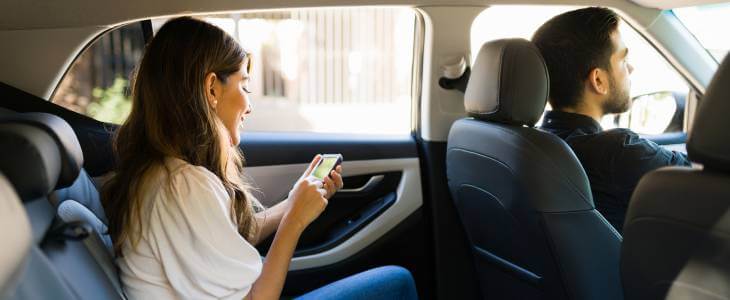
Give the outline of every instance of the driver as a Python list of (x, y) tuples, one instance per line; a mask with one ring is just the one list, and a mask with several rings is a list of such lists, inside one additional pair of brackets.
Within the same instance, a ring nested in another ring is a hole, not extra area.
[(685, 154), (665, 149), (628, 129), (622, 128), (604, 131), (599, 122), (604, 115), (626, 112), (631, 106), (629, 92), (631, 83), (629, 77), (633, 70), (627, 59), (629, 49), (624, 44), (618, 28), (620, 17), (610, 9), (598, 7), (591, 7), (572, 11), (553, 17), (538, 29), (532, 39), (545, 59), (550, 79), (550, 93), (549, 102), (553, 109), (545, 113), (541, 129), (552, 133), (565, 140), (575, 153), (587, 173), (596, 207), (617, 230), (621, 232), (631, 195), (643, 175), (657, 168), (677, 165), (689, 167), (690, 163)]

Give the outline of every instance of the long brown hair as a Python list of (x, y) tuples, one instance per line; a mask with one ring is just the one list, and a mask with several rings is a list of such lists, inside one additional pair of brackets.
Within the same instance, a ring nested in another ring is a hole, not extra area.
[(164, 166), (165, 157), (175, 157), (197, 166), (203, 166), (219, 177), (231, 199), (231, 217), (243, 237), (250, 240), (256, 230), (253, 216), (255, 199), (248, 194), (246, 185), (242, 180), (243, 158), (238, 147), (231, 147), (227, 131), (207, 101), (204, 86), (205, 75), (213, 72), (223, 82), (232, 74), (239, 71), (242, 67), (251, 68), (250, 58), (237, 42), (221, 29), (203, 21), (188, 17), (179, 17), (166, 22), (146, 47), (145, 52), (132, 83), (132, 109), (128, 118), (116, 132), (113, 144), (116, 161), (116, 172), (103, 187), (102, 200), (109, 222), (109, 232), (114, 242), (114, 251), (120, 256), (123, 243), (129, 240), (135, 248), (141, 236), (144, 185), (147, 176), (152, 170)]

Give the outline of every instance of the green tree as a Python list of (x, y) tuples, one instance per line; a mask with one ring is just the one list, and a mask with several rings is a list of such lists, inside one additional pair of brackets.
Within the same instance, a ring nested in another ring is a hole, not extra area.
[(98, 120), (115, 124), (119, 124), (125, 121), (131, 110), (131, 98), (124, 94), (129, 82), (121, 77), (117, 77), (111, 86), (106, 89), (96, 87), (91, 93), (96, 100), (88, 105), (87, 110), (88, 115)]

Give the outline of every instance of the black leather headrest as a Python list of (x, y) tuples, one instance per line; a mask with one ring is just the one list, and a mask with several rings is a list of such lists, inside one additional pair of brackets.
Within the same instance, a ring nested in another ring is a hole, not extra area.
[(694, 124), (688, 139), (687, 148), (689, 158), (693, 161), (701, 163), (707, 168), (723, 171), (730, 172), (730, 141), (728, 133), (728, 128), (730, 128), (730, 59), (726, 58), (716, 72), (703, 98), (696, 114)]
[(43, 130), (35, 126), (28, 124), (5, 122), (0, 122), (0, 170), (12, 184), (22, 200), (26, 201), (46, 196), (54, 189), (57, 184), (61, 170), (61, 157), (59, 149), (53, 137)]
[(76, 135), (72, 128), (66, 121), (59, 117), (51, 114), (45, 113), (34, 112), (30, 113), (18, 113), (10, 115), (5, 115), (0, 119), (0, 123), (15, 123), (32, 125), (44, 131), (52, 137), (58, 147), (61, 157), (60, 163), (61, 169), (57, 184), (54, 185), (56, 189), (68, 187), (75, 181), (79, 174), (83, 164), (83, 153)]
[(524, 125), (533, 126), (539, 119), (544, 110), (549, 93), (549, 79), (546, 65), (536, 46), (524, 39), (502, 39), (489, 42), (482, 46), (476, 58), (465, 94), (465, 108), (469, 115), (477, 119), (515, 125)]

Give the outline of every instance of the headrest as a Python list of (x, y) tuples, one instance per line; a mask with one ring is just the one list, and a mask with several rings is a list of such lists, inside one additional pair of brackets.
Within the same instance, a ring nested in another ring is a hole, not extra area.
[(47, 196), (57, 185), (61, 168), (61, 156), (55, 140), (48, 133), (37, 127), (28, 124), (4, 122), (0, 122), (0, 172), (4, 173), (21, 198), (25, 201)]
[(723, 62), (719, 67), (714, 76), (701, 102), (695, 117), (695, 121), (687, 142), (687, 149), (689, 157), (692, 161), (701, 163), (707, 168), (723, 171), (730, 172), (730, 142), (727, 131), (730, 126), (730, 59), (725, 58)]
[(468, 114), (477, 119), (515, 125), (524, 125), (533, 126), (539, 119), (544, 110), (549, 92), (549, 79), (546, 65), (536, 46), (524, 39), (502, 39), (489, 42), (482, 46), (476, 58), (465, 94), (465, 108)]
[(8, 123), (8, 122), (32, 125), (48, 133), (54, 140), (60, 152), (61, 158), (61, 170), (57, 184), (55, 185), (55, 189), (66, 187), (71, 185), (78, 176), (83, 164), (83, 153), (76, 135), (72, 128), (66, 121), (59, 117), (51, 114), (45, 113), (34, 112), (30, 113), (18, 113), (10, 115), (5, 115), (0, 119), (0, 123)]
[(3, 243), (3, 249), (0, 253), (0, 298), (6, 299), (14, 290), (14, 286), (18, 281), (21, 270), (26, 257), (29, 253), (33, 237), (30, 224), (26, 213), (15, 192), (5, 177), (0, 174), (0, 230), (2, 230)]

